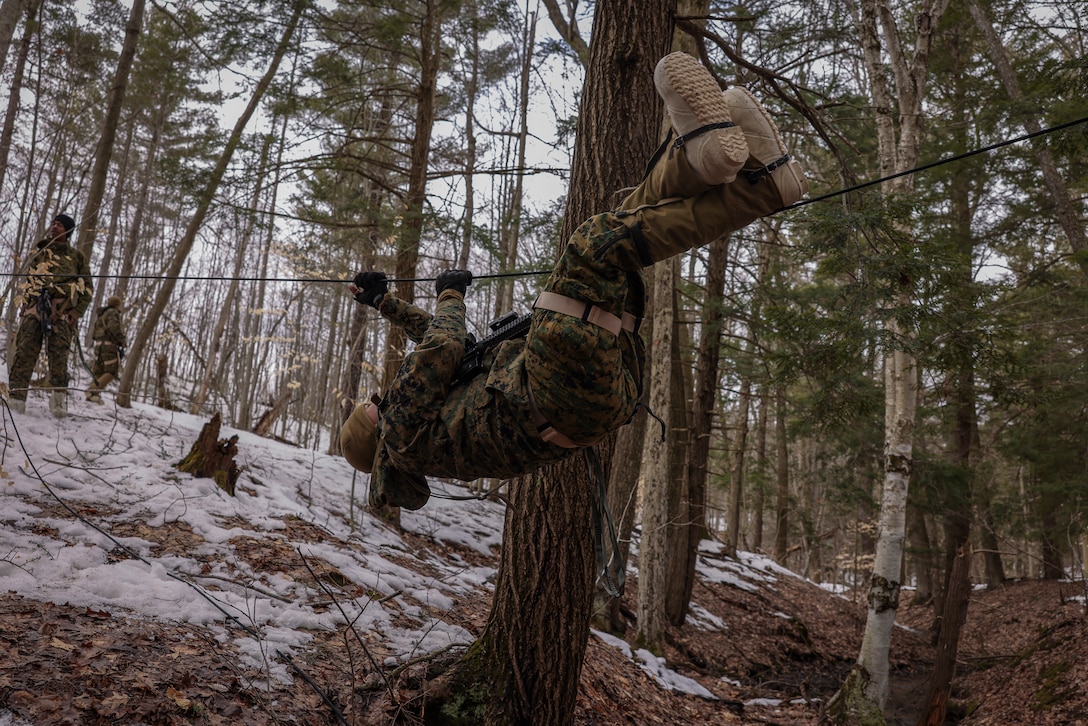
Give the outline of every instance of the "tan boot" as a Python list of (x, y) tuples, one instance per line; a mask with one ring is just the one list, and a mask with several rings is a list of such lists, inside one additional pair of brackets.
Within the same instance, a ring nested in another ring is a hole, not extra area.
[(788, 207), (802, 198), (808, 192), (808, 184), (799, 164), (789, 156), (785, 144), (772, 118), (751, 92), (741, 87), (732, 87), (724, 92), (723, 96), (730, 110), (731, 117), (741, 128), (746, 138), (751, 158), (745, 166), (745, 176), (753, 183), (757, 183), (761, 177), (769, 175), (782, 199), (782, 207)]
[(675, 52), (660, 60), (655, 70), (654, 79), (657, 92), (665, 102), (670, 121), (678, 137), (668, 152), (671, 156), (678, 149), (682, 149), (699, 181), (711, 186), (732, 181), (749, 156), (745, 134), (734, 124), (720, 88), (708, 70), (693, 57), (683, 52)]
[(61, 419), (67, 417), (67, 391), (64, 389), (54, 389), (50, 395), (50, 409), (55, 418)]

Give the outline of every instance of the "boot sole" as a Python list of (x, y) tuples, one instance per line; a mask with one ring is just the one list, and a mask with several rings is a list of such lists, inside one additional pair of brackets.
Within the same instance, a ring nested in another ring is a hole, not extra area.
[[(788, 153), (787, 147), (776, 125), (767, 110), (750, 91), (742, 87), (732, 87), (723, 93), (723, 97), (745, 135), (752, 158), (761, 166), (773, 163)], [(791, 206), (808, 192), (808, 184), (798, 161), (792, 160), (770, 174), (781, 195), (785, 206)]]
[[(677, 52), (663, 58), (655, 71), (655, 86), (668, 107), (692, 114), (699, 127), (724, 121), (732, 121), (729, 108), (718, 85), (705, 67), (687, 53)], [(738, 126), (707, 132), (718, 141), (709, 148), (703, 147), (698, 163), (689, 157), (689, 162), (703, 173), (706, 182), (712, 185), (731, 182), (747, 160), (749, 151), (744, 132)]]

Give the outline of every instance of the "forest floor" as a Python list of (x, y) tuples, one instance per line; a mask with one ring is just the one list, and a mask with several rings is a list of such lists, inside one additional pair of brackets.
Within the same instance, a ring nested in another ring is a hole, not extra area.
[[(31, 600), (11, 592), (0, 595), (0, 711), (0, 724), (336, 724), (323, 692), (351, 724), (414, 723), (427, 689), (423, 663), (396, 671), (375, 667), (389, 654), (368, 633), (318, 632), (304, 654), (289, 665), (301, 676), (267, 691), (253, 687), (254, 677), (244, 672), (231, 641), (201, 626)], [(668, 633), (667, 667), (706, 689), (702, 696), (665, 687), (636, 661), (598, 634), (591, 635), (581, 680), (575, 724), (601, 726), (631, 724), (815, 724), (857, 655), (866, 616), (862, 603), (829, 592), (755, 558), (739, 563), (710, 550), (702, 556), (722, 573), (735, 571), (743, 576), (704, 577), (696, 584), (692, 617)], [(959, 655), (959, 666), (952, 694), (949, 723), (994, 726), (1012, 724), (1088, 724), (1088, 644), (1083, 583), (1035, 581), (973, 592)], [(892, 685), (887, 721), (898, 726), (916, 723), (933, 657), (930, 641), (931, 608), (903, 604), (891, 649)], [(484, 590), (459, 601), (442, 617), (478, 634), (487, 618), (491, 595)], [(416, 534), (403, 533), (405, 544), (484, 566), (497, 567), (497, 559)], [(167, 526), (144, 529), (140, 535), (167, 551), (191, 548), (191, 531)], [(282, 569), (283, 553), (269, 547), (243, 553), (256, 572)], [(637, 608), (637, 577), (631, 576), (620, 611), (630, 623)], [(306, 536), (320, 538), (323, 530), (311, 528)], [(54, 521), (66, 513), (53, 508)]]

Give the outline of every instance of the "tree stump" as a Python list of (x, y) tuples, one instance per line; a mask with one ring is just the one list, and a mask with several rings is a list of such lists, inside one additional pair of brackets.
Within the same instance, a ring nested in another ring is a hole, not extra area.
[(209, 422), (204, 425), (198, 438), (187, 455), (175, 467), (181, 471), (200, 477), (212, 478), (218, 486), (232, 496), (235, 496), (235, 484), (242, 470), (233, 461), (238, 452), (237, 445), (238, 435), (222, 440), (218, 439), (221, 426), (221, 417), (216, 413)]

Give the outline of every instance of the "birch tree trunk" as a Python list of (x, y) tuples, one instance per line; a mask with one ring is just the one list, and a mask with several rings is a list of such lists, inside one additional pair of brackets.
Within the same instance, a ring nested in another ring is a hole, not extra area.
[[(908, 484), (912, 471), (918, 371), (913, 357), (907, 349), (915, 334), (894, 317), (885, 322), (890, 341), (908, 341), (885, 353), (885, 406), (884, 479), (873, 572), (869, 588), (867, 621), (858, 660), (829, 706), (829, 715), (838, 723), (884, 723), (883, 712), (889, 689), (889, 656), (891, 635), (899, 602), (900, 578), (904, 546)], [(948, 0), (923, 0), (909, 24), (916, 30), (912, 54), (901, 46), (903, 36), (891, 8), (880, 0), (861, 0), (860, 12), (853, 6), (855, 23), (859, 33), (874, 107), (881, 175), (885, 177), (915, 167), (920, 149), (923, 117), (922, 110), (934, 31), (948, 5)], [(909, 174), (883, 184), (884, 194), (913, 192), (913, 176)], [(913, 303), (909, 279), (902, 284), (892, 306), (905, 310)], [(886, 64), (890, 65), (894, 86), (894, 94), (888, 78)], [(911, 230), (902, 230), (907, 241), (902, 244), (912, 244)], [(898, 108), (898, 140), (892, 111)]]
[(289, 47), (305, 4), (302, 0), (298, 0), (269, 66), (264, 75), (258, 83), (248, 104), (237, 121), (217, 164), (211, 174), (205, 190), (168, 267), (164, 272), (165, 279), (131, 345), (120, 380), (116, 401), (118, 405), (128, 408), (131, 404), (131, 395), (134, 378), (143, 357), (144, 350), (173, 292), (177, 277), (180, 273), (234, 152), (240, 143), (243, 131), (259, 105)]

